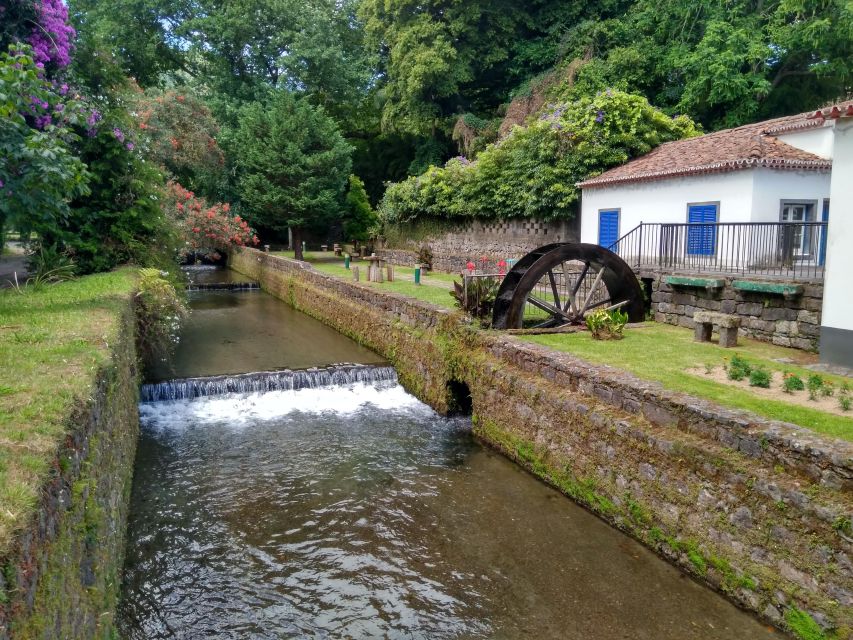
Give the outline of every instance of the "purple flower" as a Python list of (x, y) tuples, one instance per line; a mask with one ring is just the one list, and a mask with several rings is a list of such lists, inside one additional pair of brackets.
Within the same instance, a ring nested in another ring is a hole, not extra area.
[(67, 95), (67, 94), (69, 90), (69, 86), (64, 83), (60, 86), (59, 91), (60, 95), (64, 96)]
[(3, 180), (1, 178), (0, 181), (0, 189), (2, 189), (3, 188), (5, 184)]
[(595, 120), (597, 123), (601, 123), (604, 121), (604, 117), (605, 117), (604, 111), (599, 109), (596, 116)]
[(36, 62), (44, 65), (52, 61), (59, 67), (67, 67), (71, 60), (70, 54), (76, 32), (68, 23), (68, 10), (62, 0), (40, 0), (36, 4), (39, 24), (33, 28), (28, 40), (33, 49), (33, 55)]
[(126, 145), (126, 147), (129, 151), (133, 151), (135, 147), (134, 143), (132, 142), (127, 142)]
[(116, 138), (119, 142), (123, 142), (125, 138), (124, 133), (117, 127), (113, 129), (113, 133)]
[(40, 129), (44, 129), (52, 123), (52, 119), (50, 115), (44, 115), (42, 116), (38, 116), (35, 121), (36, 128)]
[(89, 115), (86, 120), (87, 124), (90, 128), (95, 126), (101, 119), (101, 115), (98, 110), (93, 110)]

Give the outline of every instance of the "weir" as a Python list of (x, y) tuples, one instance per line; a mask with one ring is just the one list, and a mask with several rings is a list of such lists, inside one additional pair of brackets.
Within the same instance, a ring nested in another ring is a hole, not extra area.
[(343, 364), (334, 366), (293, 371), (291, 370), (256, 372), (244, 374), (177, 379), (158, 383), (141, 385), (140, 400), (144, 402), (152, 402), (182, 400), (233, 393), (247, 394), (275, 391), (290, 391), (365, 383), (397, 382), (397, 375), (393, 367), (350, 364)]

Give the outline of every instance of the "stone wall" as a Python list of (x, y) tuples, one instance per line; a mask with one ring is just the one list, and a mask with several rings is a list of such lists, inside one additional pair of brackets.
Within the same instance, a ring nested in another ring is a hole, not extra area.
[(132, 301), (129, 295), (118, 338), (114, 345), (111, 365), (98, 373), (88, 403), (77, 406), (69, 418), (66, 440), (56, 454), (52, 478), (42, 489), (42, 498), (32, 525), (17, 537), (11, 552), (3, 559), (0, 581), (0, 638), (55, 640), (113, 638), (113, 616), (119, 592), (132, 473), (138, 432), (136, 356)]
[(501, 258), (519, 258), (533, 249), (548, 243), (577, 241), (579, 237), (579, 228), (576, 221), (553, 221), (549, 222), (526, 219), (513, 220), (473, 221), (453, 227), (440, 226), (431, 228), (428, 222), (405, 225), (395, 231), (387, 246), (378, 251), (396, 264), (412, 266), (417, 262), (419, 247), (427, 246), (433, 254), (433, 269), (450, 272), (461, 272), (469, 260), (477, 261), (481, 256), (487, 256), (494, 262)]
[(266, 290), (380, 352), (398, 368), (404, 386), (442, 412), (453, 406), (448, 383), (465, 384), (471, 393), (475, 434), (606, 520), (641, 541), (689, 573), (770, 622), (784, 628), (786, 616), (804, 610), (824, 627), (840, 630), (842, 637), (853, 627), (853, 540), (849, 537), (853, 507), (853, 444), (670, 391), (621, 371), (599, 366), (507, 336), (475, 330), (462, 316), (416, 301), (321, 274), (306, 265), (245, 249), (232, 258), (232, 267), (259, 280)]
[[(698, 310), (709, 310), (738, 315), (742, 318), (740, 334), (777, 345), (817, 352), (819, 342), (823, 288), (823, 284), (811, 282), (799, 283), (791, 282), (786, 284), (799, 284), (803, 289), (802, 294), (790, 297), (780, 295), (739, 291), (732, 288), (733, 277), (720, 278), (726, 283), (722, 288), (709, 290), (695, 287), (674, 286), (665, 282), (666, 273), (644, 273), (640, 275), (652, 281), (652, 313), (656, 321), (693, 328), (693, 313)], [(777, 285), (780, 281), (767, 281)], [(709, 277), (705, 274), (696, 277)]]

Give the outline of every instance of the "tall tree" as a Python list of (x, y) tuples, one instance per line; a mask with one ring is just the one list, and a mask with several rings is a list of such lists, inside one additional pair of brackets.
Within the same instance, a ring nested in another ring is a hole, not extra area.
[(285, 91), (278, 91), (269, 104), (256, 103), (247, 107), (240, 118), (238, 156), (239, 185), (244, 206), (254, 224), (273, 231), (282, 236), (291, 228), (298, 260), (302, 258), (301, 241), (303, 228), (324, 225), (336, 215), (340, 215), (344, 191), (351, 166), (351, 149), (342, 137), (336, 124), (323, 110)]

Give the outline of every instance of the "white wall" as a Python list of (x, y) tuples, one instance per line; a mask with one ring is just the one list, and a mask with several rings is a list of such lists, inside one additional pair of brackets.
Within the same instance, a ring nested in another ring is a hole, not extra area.
[(780, 134), (775, 136), (781, 141), (800, 149), (824, 158), (831, 159), (833, 156), (833, 130), (832, 121), (828, 121), (822, 128), (809, 129), (802, 131), (794, 131)]
[(831, 172), (804, 171), (800, 172), (763, 169), (753, 169), (754, 177), (752, 199), (752, 222), (780, 222), (780, 200), (802, 200), (817, 201), (815, 211), (815, 221), (820, 221), (824, 198), (830, 198)]
[(720, 222), (749, 222), (752, 209), (753, 170), (742, 170), (725, 173), (691, 176), (637, 183), (589, 188), (583, 189), (582, 197), (581, 242), (598, 243), (598, 211), (602, 209), (621, 209), (620, 220), (620, 237), (642, 223), (687, 223), (687, 203), (720, 202), (719, 212)]
[(832, 181), (831, 186), (831, 202), (828, 235), (822, 324), (826, 327), (853, 331), (853, 119), (843, 119), (836, 122)]
[(620, 237), (642, 223), (687, 223), (687, 203), (719, 202), (719, 222), (778, 222), (780, 218), (780, 200), (817, 200), (816, 216), (819, 221), (823, 198), (830, 197), (830, 173), (809, 171), (782, 171), (767, 169), (750, 169), (720, 173), (583, 189), (582, 198), (581, 241), (591, 243), (598, 242), (598, 212), (602, 209), (620, 209)]

